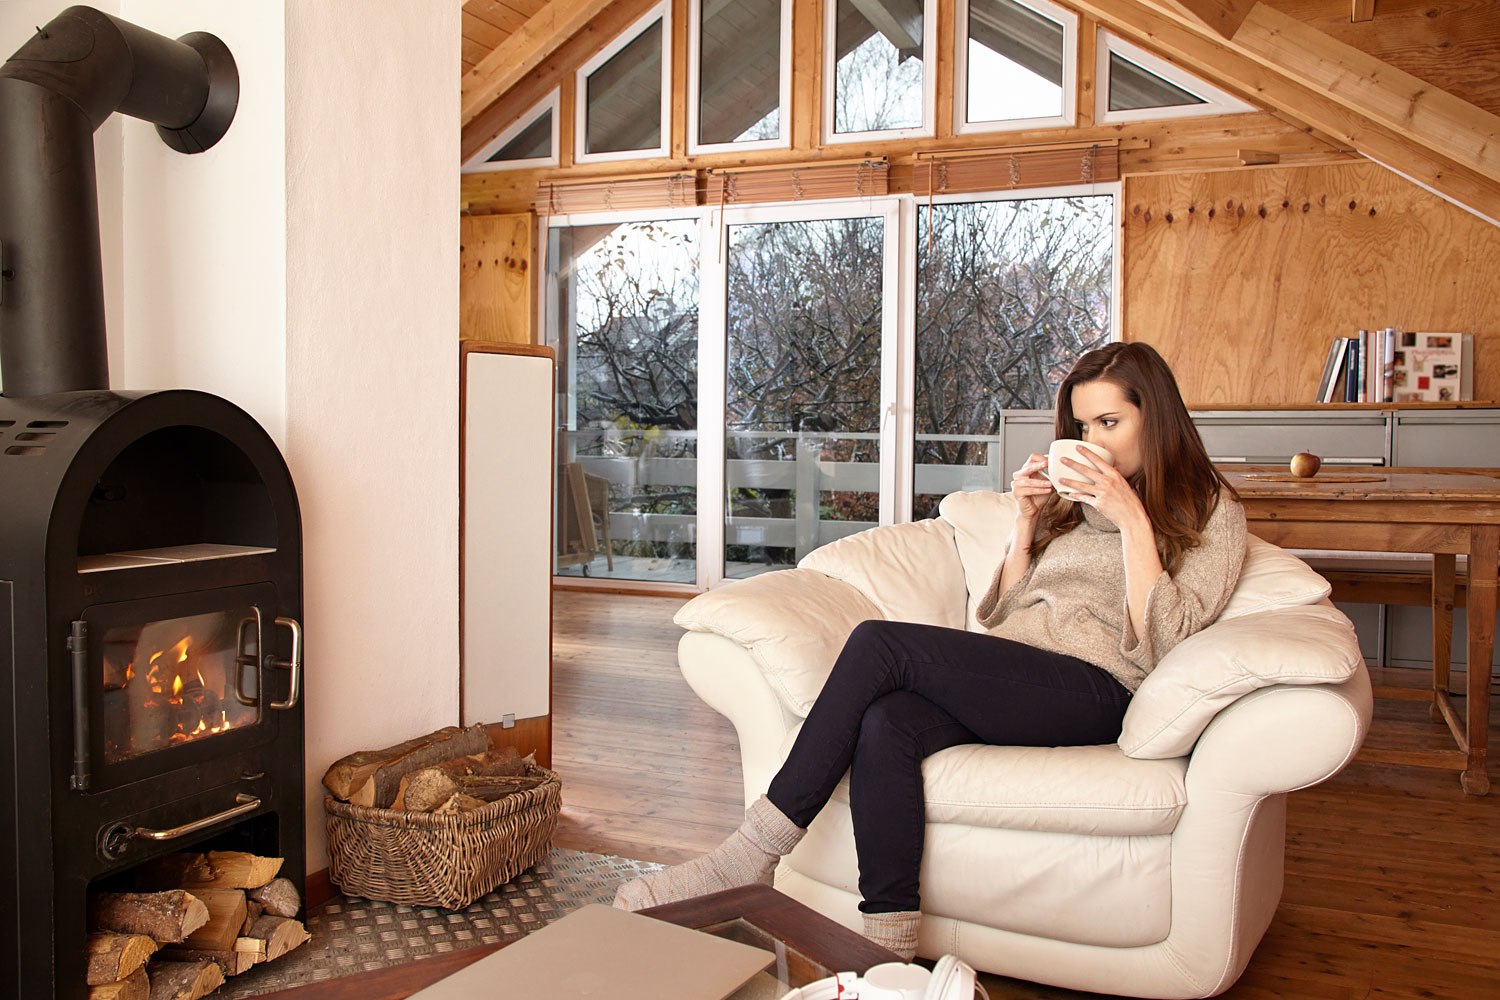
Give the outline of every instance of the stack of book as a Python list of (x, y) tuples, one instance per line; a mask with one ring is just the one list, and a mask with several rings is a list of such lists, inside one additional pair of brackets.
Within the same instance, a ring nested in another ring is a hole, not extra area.
[(1360, 330), (1356, 336), (1333, 338), (1317, 393), (1316, 402), (1444, 402), (1472, 399), (1473, 334), (1401, 331), (1391, 327), (1380, 330)]

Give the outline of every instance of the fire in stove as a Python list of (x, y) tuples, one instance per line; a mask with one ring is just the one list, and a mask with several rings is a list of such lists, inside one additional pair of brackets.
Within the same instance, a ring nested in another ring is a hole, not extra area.
[(253, 692), (239, 690), (240, 673), (247, 682), (253, 676), (254, 652), (243, 652), (241, 641), (255, 623), (254, 617), (226, 611), (112, 629), (105, 636), (103, 663), (104, 747), (107, 764), (254, 724), (258, 717), (258, 702)]

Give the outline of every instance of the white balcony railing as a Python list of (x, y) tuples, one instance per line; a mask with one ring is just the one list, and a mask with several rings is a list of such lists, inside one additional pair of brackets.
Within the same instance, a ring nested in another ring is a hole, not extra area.
[[(725, 544), (794, 549), (797, 560), (819, 546), (873, 526), (874, 522), (821, 518), (820, 494), (827, 491), (876, 493), (879, 488), (879, 469), (876, 461), (825, 461), (819, 456), (833, 443), (878, 441), (877, 433), (741, 431), (728, 433), (728, 453), (733, 454), (756, 442), (785, 442), (786, 458), (730, 459), (726, 462), (726, 487), (731, 491), (740, 488), (794, 491), (790, 516), (732, 516), (725, 523)], [(696, 515), (642, 512), (633, 508), (661, 498), (647, 491), (696, 498), (697, 459), (661, 455), (695, 450), (697, 432), (600, 428), (566, 433), (566, 452), (587, 471), (611, 482), (610, 534), (616, 540), (695, 542)], [(915, 471), (916, 493), (942, 496), (959, 490), (1006, 489), (999, 436), (953, 435), (918, 435), (918, 442), (980, 442), (983, 446), (986, 463), (970, 465), (919, 464)]]

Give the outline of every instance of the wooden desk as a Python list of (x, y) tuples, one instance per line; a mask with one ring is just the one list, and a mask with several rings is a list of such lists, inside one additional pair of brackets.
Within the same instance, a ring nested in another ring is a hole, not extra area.
[[(1433, 705), (1453, 734), (1459, 751), (1433, 751), (1435, 762), (1463, 767), (1462, 785), (1467, 794), (1486, 795), (1490, 782), (1486, 772), (1491, 671), (1496, 611), (1497, 550), (1500, 546), (1500, 480), (1462, 470), (1447, 471), (1362, 468), (1326, 470), (1310, 480), (1294, 482), (1261, 481), (1250, 476), (1285, 474), (1285, 468), (1239, 467), (1220, 470), (1240, 494), (1252, 534), (1284, 547), (1432, 553), (1433, 561), (1432, 591), (1434, 648)], [(1468, 555), (1467, 614), (1467, 694), (1464, 719), (1460, 719), (1448, 691), (1448, 638), (1451, 634), (1455, 558), (1459, 553)], [(1337, 482), (1339, 476), (1380, 476), (1377, 482)]]

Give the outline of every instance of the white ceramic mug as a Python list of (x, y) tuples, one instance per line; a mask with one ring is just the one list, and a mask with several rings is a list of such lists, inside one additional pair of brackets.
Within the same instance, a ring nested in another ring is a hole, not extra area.
[(1058, 482), (1065, 478), (1081, 482), (1093, 482), (1085, 472), (1070, 468), (1059, 460), (1065, 457), (1072, 459), (1086, 466), (1091, 463), (1097, 466), (1103, 464), (1114, 466), (1113, 456), (1104, 448), (1075, 439), (1058, 439), (1053, 441), (1049, 448), (1046, 467), (1040, 473), (1053, 485), (1059, 496), (1073, 501), (1072, 491)]

